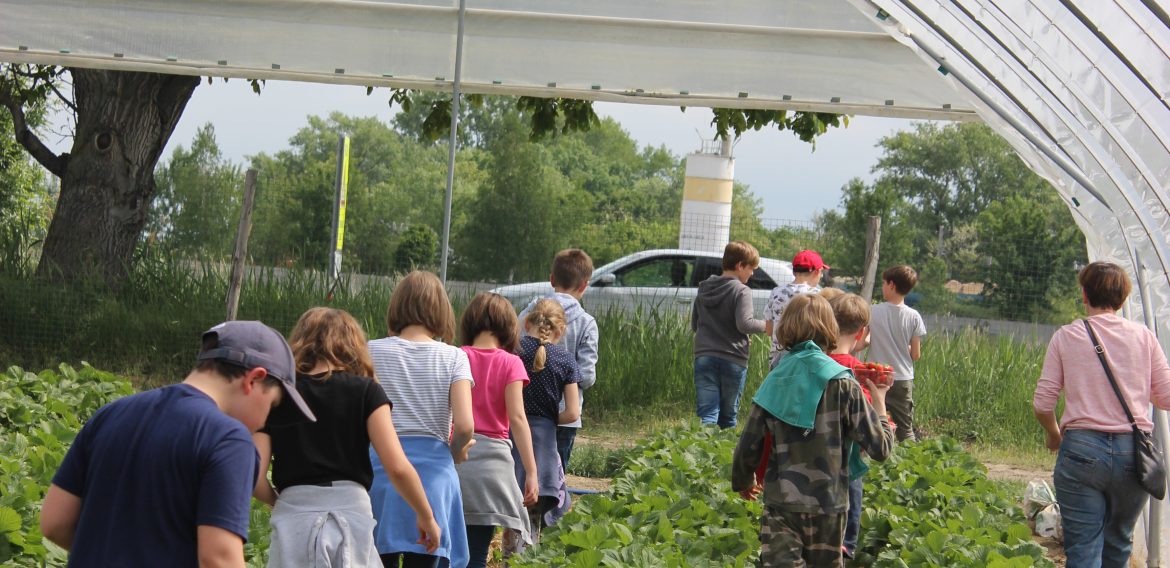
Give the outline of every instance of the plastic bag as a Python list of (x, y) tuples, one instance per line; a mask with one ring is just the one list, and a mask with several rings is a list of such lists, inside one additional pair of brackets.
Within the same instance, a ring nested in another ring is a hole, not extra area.
[(1056, 538), (1059, 542), (1063, 540), (1060, 511), (1053, 491), (1046, 480), (1032, 480), (1027, 485), (1024, 495), (1024, 512), (1033, 531), (1037, 536)]

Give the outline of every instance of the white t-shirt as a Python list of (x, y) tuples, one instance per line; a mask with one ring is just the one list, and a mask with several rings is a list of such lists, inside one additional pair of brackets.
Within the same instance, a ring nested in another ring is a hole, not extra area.
[(924, 323), (919, 313), (905, 304), (892, 304), (885, 302), (871, 308), (870, 321), (870, 344), (866, 360), (894, 366), (895, 372), (894, 380), (910, 380), (914, 378), (914, 365), (910, 357), (909, 346), (912, 338), (924, 336), (927, 332)]
[(369, 350), (374, 365), (376, 378), (392, 403), (392, 420), (398, 435), (427, 435), (449, 443), (452, 418), (450, 403), (450, 387), (457, 381), (466, 380), (474, 384), (467, 355), (461, 349), (438, 341), (416, 343), (395, 336), (369, 341)]
[(770, 339), (770, 350), (769, 354), (770, 360), (774, 360), (781, 349), (775, 338), (775, 331), (781, 320), (784, 310), (789, 302), (796, 296), (800, 294), (815, 294), (820, 292), (821, 287), (815, 285), (811, 286), (803, 283), (790, 282), (782, 286), (778, 286), (773, 289), (764, 308), (764, 320), (772, 322), (773, 333)]

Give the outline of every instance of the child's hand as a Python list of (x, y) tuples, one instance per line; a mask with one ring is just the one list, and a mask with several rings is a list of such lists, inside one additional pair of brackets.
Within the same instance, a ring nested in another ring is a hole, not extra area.
[(762, 491), (762, 485), (757, 483), (747, 489), (740, 492), (741, 497), (747, 500), (752, 501), (756, 500), (758, 496)]
[(455, 464), (460, 464), (467, 461), (470, 449), (476, 442), (474, 438), (468, 440), (468, 443), (460, 449), (452, 448), (453, 459)]
[(539, 484), (536, 472), (527, 473), (524, 489), (523, 500), (523, 504), (527, 507), (535, 505), (538, 499), (539, 493)]
[(420, 537), (415, 543), (423, 545), (428, 553), (432, 553), (439, 547), (441, 535), (441, 531), (433, 515), (425, 520), (419, 519), (417, 525)]
[(893, 381), (885, 382), (881, 384), (876, 383), (866, 376), (866, 382), (872, 398), (872, 406), (877, 413), (883, 415), (887, 414), (885, 402), (887, 393), (893, 385)]

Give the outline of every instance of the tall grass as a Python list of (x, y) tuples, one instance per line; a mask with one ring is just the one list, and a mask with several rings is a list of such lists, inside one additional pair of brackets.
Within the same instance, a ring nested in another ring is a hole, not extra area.
[[(224, 318), (225, 275), (207, 267), (199, 269), (157, 255), (141, 260), (125, 286), (115, 291), (98, 284), (46, 285), (22, 271), (0, 269), (0, 364), (39, 368), (84, 362), (137, 379), (140, 385), (151, 386), (180, 380), (193, 364), (200, 333)], [(929, 336), (924, 343), (922, 359), (917, 363), (916, 418), (925, 431), (998, 446), (1042, 444), (1039, 430), (1033, 423), (1030, 401), (1043, 356), (1043, 348), (969, 333), (955, 336)], [(694, 413), (693, 338), (688, 318), (672, 311), (643, 310), (633, 314), (609, 313), (598, 315), (601, 341), (597, 384), (586, 396), (585, 426), (605, 424), (640, 433), (639, 425), (689, 417)], [(372, 281), (355, 292), (344, 282), (332, 292), (328, 279), (316, 272), (260, 270), (245, 280), (237, 317), (261, 320), (287, 334), (303, 310), (320, 304), (340, 307), (353, 313), (373, 338), (385, 335), (385, 311), (394, 281)], [(751, 397), (766, 374), (767, 340), (755, 335), (751, 347), (751, 358), (741, 417), (749, 410)], [(468, 299), (464, 293), (452, 296), (457, 314)]]
[(1045, 347), (1029, 343), (1018, 343), (1006, 337), (991, 337), (970, 332), (924, 340), (922, 358), (915, 364), (915, 419), (927, 433), (949, 435), (961, 440), (1000, 446), (1014, 446), (1043, 447), (1043, 435), (1033, 416), (1032, 399), (1045, 354)]

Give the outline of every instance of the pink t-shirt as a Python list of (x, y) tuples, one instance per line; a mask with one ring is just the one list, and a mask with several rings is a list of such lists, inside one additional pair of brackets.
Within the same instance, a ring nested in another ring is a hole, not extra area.
[(501, 349), (485, 349), (467, 346), (461, 348), (468, 355), (474, 386), (472, 391), (473, 415), (475, 433), (498, 439), (508, 439), (510, 426), (505, 397), (505, 387), (512, 382), (528, 383), (529, 379), (522, 361), (518, 356)]
[[(1034, 408), (1041, 413), (1054, 411), (1061, 391), (1065, 393), (1065, 409), (1060, 421), (1061, 430), (1082, 429), (1119, 433), (1131, 431), (1131, 426), (1106, 376), (1082, 321), (1078, 320), (1059, 329), (1051, 340), (1034, 395)], [(1146, 327), (1113, 314), (1091, 316), (1089, 320), (1105, 351), (1106, 358), (1139, 428), (1149, 432), (1152, 428), (1148, 410), (1151, 402), (1160, 409), (1170, 409), (1170, 366), (1154, 334)]]

